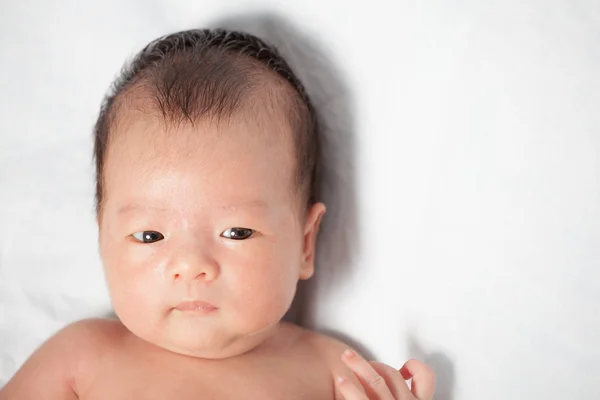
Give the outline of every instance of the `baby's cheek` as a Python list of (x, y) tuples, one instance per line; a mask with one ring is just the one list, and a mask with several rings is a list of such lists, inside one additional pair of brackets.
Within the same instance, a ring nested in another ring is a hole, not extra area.
[(258, 330), (277, 322), (285, 315), (290, 306), (295, 293), (296, 283), (280, 263), (272, 265), (263, 265), (249, 269), (244, 274), (240, 274), (237, 279), (238, 295), (234, 296), (236, 312), (253, 329)]
[(140, 276), (137, 280), (134, 276), (127, 275), (127, 277), (115, 283), (114, 288), (111, 292), (111, 297), (113, 300), (113, 306), (116, 314), (124, 325), (133, 333), (139, 337), (150, 342), (154, 342), (156, 330), (161, 328), (164, 324), (164, 304), (161, 300), (161, 295), (162, 291), (148, 280)]
[(153, 309), (157, 309), (160, 291), (156, 281), (148, 269), (136, 264), (132, 259), (122, 258), (114, 260), (114, 262), (105, 266), (110, 295), (117, 315), (122, 319), (139, 319), (143, 316), (148, 317)]

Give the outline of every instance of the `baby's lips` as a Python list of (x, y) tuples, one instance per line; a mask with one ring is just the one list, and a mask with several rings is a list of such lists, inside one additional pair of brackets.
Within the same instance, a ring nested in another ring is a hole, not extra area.
[(214, 311), (218, 308), (212, 304), (201, 300), (184, 300), (177, 305), (174, 309), (184, 312), (209, 313)]

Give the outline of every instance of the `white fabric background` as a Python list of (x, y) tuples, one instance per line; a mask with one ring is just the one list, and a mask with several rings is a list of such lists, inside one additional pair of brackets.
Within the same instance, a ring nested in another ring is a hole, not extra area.
[(348, 339), (371, 356), (398, 367), (410, 356), (431, 362), (438, 375), (438, 400), (600, 398), (600, 105), (600, 3), (594, 0), (420, 1), (228, 1), (106, 0), (102, 2), (7, 0), (0, 4), (0, 386), (6, 382), (31, 352), (54, 332), (74, 319), (109, 314), (110, 306), (97, 253), (93, 209), (92, 128), (102, 97), (125, 59), (154, 37), (177, 30), (218, 24), (247, 28), (280, 45), (307, 85), (326, 121), (324, 194), (329, 208), (319, 246), (319, 272), (314, 281), (303, 287), (298, 317), (307, 325)]

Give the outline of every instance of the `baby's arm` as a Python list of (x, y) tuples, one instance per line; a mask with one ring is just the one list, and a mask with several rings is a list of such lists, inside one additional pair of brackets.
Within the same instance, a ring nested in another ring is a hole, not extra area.
[(18, 399), (23, 400), (36, 399), (51, 399), (64, 400), (77, 399), (78, 384), (82, 381), (87, 381), (94, 356), (98, 354), (99, 346), (99, 341), (94, 339), (103, 330), (97, 325), (105, 325), (99, 320), (86, 320), (71, 324), (54, 335), (36, 350), (0, 392), (0, 400)]

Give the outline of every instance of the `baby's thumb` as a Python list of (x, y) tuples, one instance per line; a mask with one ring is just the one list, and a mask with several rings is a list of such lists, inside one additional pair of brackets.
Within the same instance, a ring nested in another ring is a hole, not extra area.
[(432, 369), (425, 364), (417, 360), (412, 359), (407, 361), (400, 370), (402, 377), (407, 380), (412, 378), (411, 385), (411, 391), (418, 400), (433, 400), (435, 389), (435, 375)]

